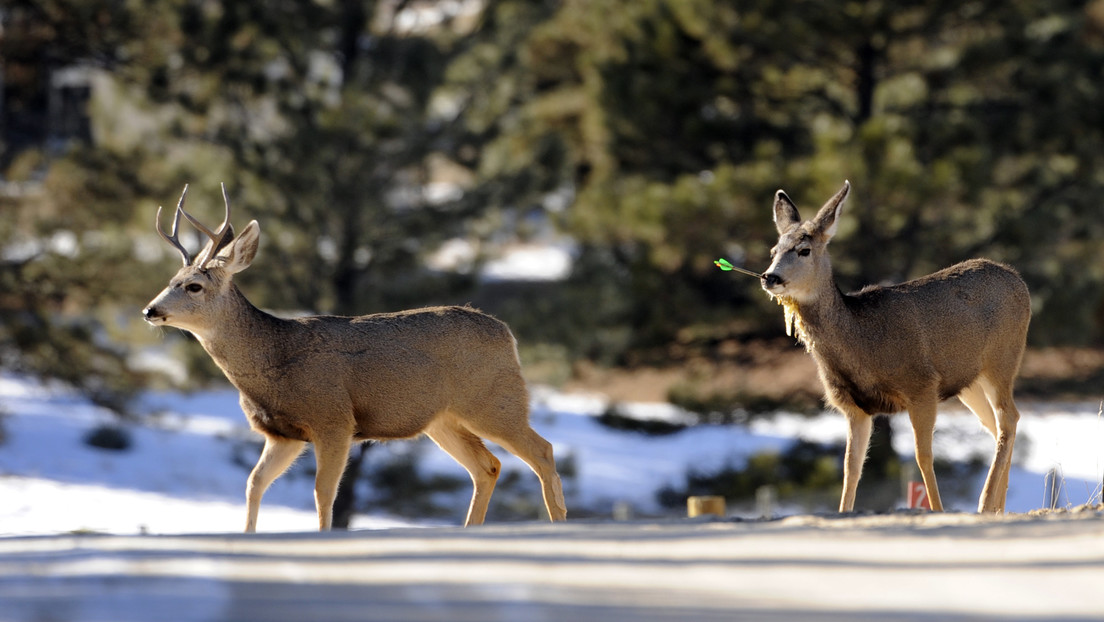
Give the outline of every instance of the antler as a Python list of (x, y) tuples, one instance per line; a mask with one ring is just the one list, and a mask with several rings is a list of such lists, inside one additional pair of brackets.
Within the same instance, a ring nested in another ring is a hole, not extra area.
[(185, 267), (193, 264), (193, 259), (178, 239), (178, 231), (181, 214), (198, 230), (207, 236), (211, 240), (196, 259), (195, 264), (202, 267), (214, 257), (233, 240), (234, 232), (230, 220), (230, 203), (228, 193), (223, 182), (222, 189), (225, 206), (225, 214), (223, 222), (214, 233), (182, 208), (183, 207), (188, 187), (186, 183), (176, 209), (171, 236), (165, 233), (160, 224), (162, 208), (159, 206), (156, 219), (156, 229), (160, 236), (181, 253)]
[(230, 220), (230, 204), (228, 195), (224, 183), (221, 184), (225, 207), (224, 221), (214, 233), (185, 211), (180, 210), (190, 223), (207, 236), (211, 240), (198, 258), (196, 264), (201, 267), (218, 255), (221, 250), (233, 240), (234, 233)]
[(188, 252), (179, 241), (178, 236), (178, 227), (181, 214), (184, 213), (183, 206), (188, 187), (187, 183), (179, 200), (172, 226), (172, 234), (168, 235), (164, 232), (160, 224), (162, 207), (158, 207), (155, 224), (157, 231), (162, 238), (180, 252), (185, 266), (191, 265), (191, 258)]

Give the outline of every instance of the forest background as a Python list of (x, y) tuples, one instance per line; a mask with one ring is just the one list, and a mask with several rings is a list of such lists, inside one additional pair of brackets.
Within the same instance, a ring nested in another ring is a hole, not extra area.
[[(782, 186), (809, 215), (848, 178), (855, 187), (832, 252), (842, 289), (915, 277), (974, 255), (1008, 262), (1022, 273), (1033, 293), (1032, 352), (1058, 353), (1020, 387), (1026, 391), (1097, 391), (1104, 341), (1104, 1), (1042, 3), (1024, 0), (858, 2), (661, 0), (346, 0), (227, 2), (215, 0), (9, 0), (0, 10), (0, 368), (65, 380), (123, 414), (136, 391), (183, 381), (199, 384), (221, 377), (195, 343), (178, 331), (153, 331), (143, 325), (138, 312), (175, 271), (179, 257), (152, 230), (157, 205), (172, 206), (188, 182), (190, 211), (213, 224), (221, 217), (220, 182), (226, 182), (238, 225), (255, 218), (263, 227), (260, 256), (237, 280), (255, 305), (280, 311), (357, 314), (441, 303), (474, 303), (513, 326), (531, 379), (558, 384), (606, 378), (601, 370), (680, 369), (665, 398), (703, 412), (742, 412), (779, 407), (816, 408), (815, 379), (800, 348), (782, 335), (781, 313), (752, 280), (715, 269), (718, 256), (760, 271), (776, 238), (770, 210), (773, 191)], [(480, 268), (504, 248), (520, 242), (558, 246), (571, 255), (571, 272), (556, 280), (484, 279)], [(772, 391), (784, 376), (733, 374), (759, 365), (776, 370), (802, 364), (801, 380)], [(156, 360), (187, 361), (187, 375), (164, 375)], [(443, 248), (459, 257), (442, 269)]]

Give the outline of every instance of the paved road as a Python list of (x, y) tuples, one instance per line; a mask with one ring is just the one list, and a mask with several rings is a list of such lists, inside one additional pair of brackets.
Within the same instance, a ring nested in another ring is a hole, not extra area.
[(409, 529), (321, 534), (155, 536), (79, 536), (0, 538), (0, 621), (37, 622), (264, 621), (556, 621), (579, 622), (741, 620), (833, 622), (847, 620), (1104, 620), (1104, 513), (1092, 511), (1071, 515), (991, 519), (969, 515), (901, 515), (842, 518), (796, 517), (770, 522), (713, 522), (517, 524), (468, 529)]

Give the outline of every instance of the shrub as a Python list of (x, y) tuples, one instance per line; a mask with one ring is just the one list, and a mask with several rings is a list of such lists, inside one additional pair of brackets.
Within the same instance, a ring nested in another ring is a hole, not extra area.
[(772, 451), (757, 453), (748, 458), (744, 466), (727, 465), (714, 472), (703, 472), (694, 470), (687, 474), (687, 486), (682, 490), (666, 487), (659, 492), (658, 501), (665, 507), (680, 507), (687, 497), (695, 495), (722, 495), (731, 501), (752, 500), (758, 489), (766, 485), (775, 486), (781, 498), (824, 493), (835, 493), (839, 489), (841, 477), (839, 458), (844, 451), (838, 444), (822, 444), (799, 440), (782, 453)]
[(90, 431), (84, 438), (85, 444), (96, 448), (114, 451), (123, 451), (127, 450), (131, 447), (132, 441), (130, 433), (125, 429), (119, 426), (110, 424), (105, 424), (97, 427)]
[(661, 436), (675, 433), (687, 428), (684, 424), (661, 420), (635, 418), (624, 414), (620, 406), (612, 402), (599, 417), (598, 421), (601, 425), (615, 430), (636, 432), (653, 436)]

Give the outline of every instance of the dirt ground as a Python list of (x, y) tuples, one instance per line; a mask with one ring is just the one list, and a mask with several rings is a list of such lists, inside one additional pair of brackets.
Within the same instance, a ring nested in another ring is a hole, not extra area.
[(831, 622), (849, 620), (1091, 620), (1104, 618), (1099, 586), (1104, 573), (1104, 515), (1098, 507), (1071, 513), (993, 517), (964, 514), (899, 514), (843, 517), (802, 516), (763, 522), (681, 520), (657, 523), (586, 523), (497, 525), (470, 529), (450, 528), (270, 535), (120, 536), (81, 535), (0, 539), (0, 620), (7, 622), (60, 621), (173, 622), (345, 620), (432, 621), (532, 621), (613, 622), (757, 620)]

